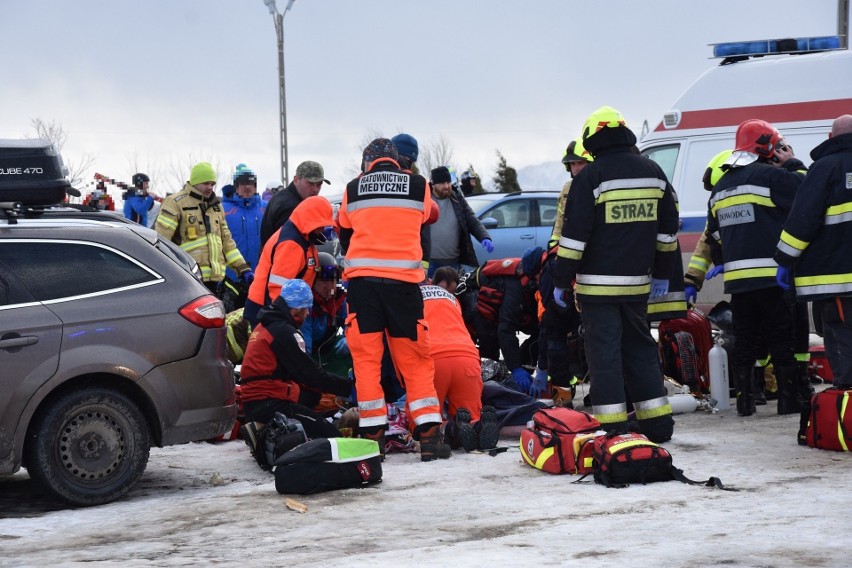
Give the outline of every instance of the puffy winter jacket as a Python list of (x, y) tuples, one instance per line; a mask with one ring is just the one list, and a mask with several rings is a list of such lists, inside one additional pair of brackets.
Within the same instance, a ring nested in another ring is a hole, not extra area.
[[(244, 198), (235, 194), (230, 197), (224, 198), (222, 202), (225, 214), (225, 218), (234, 240), (244, 259), (254, 270), (257, 266), (260, 254), (260, 233), (261, 223), (266, 206), (265, 202), (256, 194), (249, 198)], [(234, 279), (236, 275), (232, 270), (228, 269), (227, 274), (229, 278)]]

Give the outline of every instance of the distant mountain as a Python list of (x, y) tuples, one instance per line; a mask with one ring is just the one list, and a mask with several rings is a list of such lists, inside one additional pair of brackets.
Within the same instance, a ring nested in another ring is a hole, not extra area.
[(553, 161), (523, 167), (517, 170), (518, 180), (520, 187), (524, 190), (537, 190), (560, 191), (570, 176), (561, 162)]

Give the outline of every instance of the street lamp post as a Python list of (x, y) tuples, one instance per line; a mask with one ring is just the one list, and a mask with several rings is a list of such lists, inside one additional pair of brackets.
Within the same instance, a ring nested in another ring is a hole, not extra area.
[(278, 53), (279, 85), (279, 108), (280, 130), (280, 157), (282, 181), (285, 185), (289, 182), (289, 169), (287, 139), (286, 105), (285, 86), (284, 47), (284, 17), (294, 4), (295, 0), (289, 0), (283, 12), (279, 12), (276, 4), (276, 0), (263, 0), (273, 18), (276, 32)]

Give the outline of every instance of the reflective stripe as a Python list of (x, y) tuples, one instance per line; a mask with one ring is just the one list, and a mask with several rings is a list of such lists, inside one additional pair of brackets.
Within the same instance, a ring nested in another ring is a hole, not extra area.
[[(711, 198), (709, 202), (710, 209), (715, 213), (717, 209), (727, 206), (743, 203), (760, 203), (764, 201), (768, 201), (770, 206), (774, 207), (771, 201), (771, 192), (769, 188), (760, 186), (750, 185), (742, 185), (729, 188), (718, 193)], [(724, 205), (719, 204), (726, 201)], [(731, 202), (727, 203), (728, 199)]]
[(757, 359), (754, 366), (757, 367), (765, 367), (769, 364), (770, 356), (768, 356), (762, 359)]
[(180, 246), (183, 250), (189, 253), (192, 251), (202, 248), (207, 247), (208, 243), (207, 235), (200, 238), (183, 242)]
[(368, 258), (361, 258), (351, 259), (347, 257), (344, 260), (344, 268), (371, 267), (400, 268), (398, 269), (422, 269), (421, 260), (399, 260)]
[(809, 351), (804, 353), (795, 353), (794, 356), (795, 360), (799, 362), (809, 362), (810, 360), (810, 355)]
[(844, 451), (848, 451), (848, 449), (845, 438), (846, 438), (843, 426), (849, 398), (849, 393), (848, 391), (843, 394), (843, 398), (840, 406), (839, 419), (837, 422), (837, 437)]
[(290, 279), (274, 274), (270, 274), (268, 280), (268, 284), (275, 284), (279, 285), (283, 287)]
[(726, 262), (724, 266), (724, 282), (749, 278), (760, 278), (769, 277), (774, 278), (776, 274), (778, 265), (772, 258), (758, 258), (754, 259), (745, 259), (737, 261)]
[(672, 412), (668, 397), (665, 396), (634, 403), (634, 408), (636, 412), (637, 419), (644, 420), (666, 415), (670, 415)]
[(549, 448), (544, 448), (537, 458), (534, 462), (527, 456), (526, 452), (521, 452), (522, 456), (527, 463), (537, 469), (543, 469), (544, 464), (554, 455), (555, 451), (555, 447), (547, 447)]
[(646, 439), (635, 440), (620, 442), (616, 445), (610, 447), (606, 450), (611, 453), (615, 451), (621, 451), (629, 448), (638, 446), (653, 447), (659, 447), (658, 444)]
[(666, 182), (657, 178), (636, 178), (634, 179), (619, 179), (606, 181), (599, 185), (593, 192), (596, 202), (603, 195), (607, 193), (602, 201), (609, 201), (617, 199), (633, 199), (643, 197), (662, 198), (666, 186)]
[(791, 254), (791, 256), (797, 256), (808, 247), (810, 243), (796, 238), (786, 231), (782, 231), (780, 238), (779, 249), (782, 243), (797, 251), (795, 255)]
[(627, 422), (627, 408), (626, 403), (619, 403), (617, 404), (594, 406), (592, 408), (592, 413), (597, 420), (603, 424), (608, 423)]
[(387, 426), (388, 424), (387, 416), (367, 417), (360, 415), (359, 418), (359, 426), (364, 427)]
[(359, 411), (364, 411), (375, 410), (385, 408), (385, 399), (373, 399), (375, 400), (359, 401), (358, 404)]
[(838, 224), (852, 220), (852, 202), (848, 202), (842, 204), (831, 206), (827, 208), (824, 224), (829, 225)]
[(664, 252), (677, 251), (677, 242), (663, 243), (658, 240), (655, 247), (657, 251)]
[(618, 287), (612, 286), (576, 285), (575, 292), (579, 294), (597, 296), (612, 296), (645, 295), (649, 294), (650, 290), (650, 283), (642, 286), (622, 286)]
[(843, 274), (835, 274), (827, 275), (794, 277), (794, 282), (797, 293), (807, 295), (846, 295), (852, 292), (852, 273), (847, 273)]
[(717, 230), (718, 231), (714, 231), (711, 235), (713, 238), (715, 240), (720, 243), (721, 243), (721, 236), (719, 231)]
[(584, 251), (587, 243), (573, 239), (565, 237), (561, 237), (559, 240), (559, 246), (571, 249), (580, 251)]
[(578, 284), (616, 285), (640, 285), (650, 283), (651, 279), (649, 275), (630, 276), (604, 275), (577, 274), (576, 279)]
[(365, 200), (352, 202), (347, 203), (347, 212), (375, 208), (387, 208), (410, 209), (420, 211), (424, 211), (424, 204), (422, 200), (381, 198), (374, 198)]
[(661, 243), (673, 243), (677, 241), (677, 234), (656, 234), (656, 240)]
[(557, 256), (563, 258), (575, 260), (580, 260), (582, 257), (582, 252), (571, 249), (567, 249), (560, 247), (557, 251)]
[(172, 230), (176, 230), (178, 226), (177, 220), (160, 214), (157, 218), (157, 224), (161, 225), (165, 228)]
[(439, 400), (435, 397), (428, 397), (426, 398), (418, 399), (410, 401), (408, 404), (410, 410), (413, 414), (417, 410), (424, 408), (431, 407), (439, 407)]
[(230, 346), (234, 354), (237, 359), (242, 359), (244, 355), (244, 351), (239, 344), (234, 334), (233, 328), (231, 325), (227, 325), (226, 328), (227, 339)]
[(794, 247), (787, 244), (781, 240), (777, 245), (777, 249), (781, 252), (791, 257), (796, 258), (800, 256), (804, 249), (799, 249)]
[(689, 263), (689, 268), (693, 268), (701, 272), (706, 273), (709, 267), (709, 261), (701, 257), (697, 256), (692, 256)]
[(441, 413), (428, 413), (430, 414), (425, 414), (415, 417), (414, 421), (417, 426), (429, 423), (436, 423), (440, 424), (443, 419)]

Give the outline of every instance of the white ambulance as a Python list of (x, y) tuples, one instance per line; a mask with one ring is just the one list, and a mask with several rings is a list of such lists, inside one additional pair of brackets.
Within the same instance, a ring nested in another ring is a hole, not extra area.
[(843, 114), (852, 114), (852, 51), (842, 49), (839, 36), (775, 40), (714, 45), (714, 55), (722, 59), (720, 64), (701, 75), (665, 114), (659, 125), (638, 143), (641, 152), (661, 165), (679, 195), (681, 222), (681, 246), (684, 254), (691, 253), (704, 226), (709, 195), (702, 185), (702, 176), (710, 159), (720, 151), (733, 148), (736, 128), (745, 119), (763, 119), (777, 127), (787, 143), (793, 146), (796, 157), (810, 165), (810, 150), (826, 139), (833, 120)]

